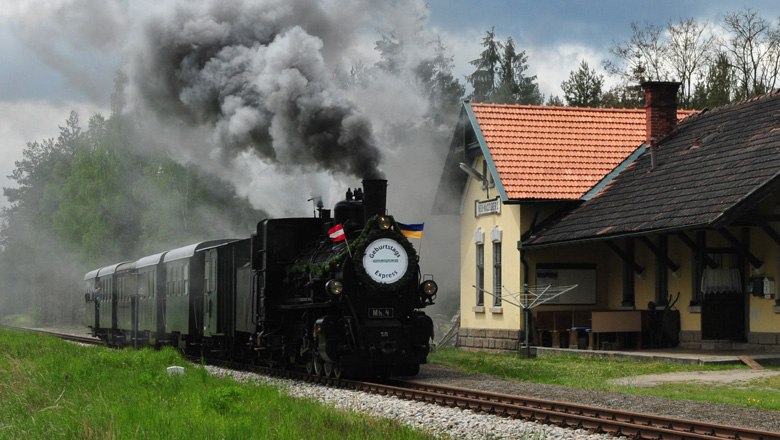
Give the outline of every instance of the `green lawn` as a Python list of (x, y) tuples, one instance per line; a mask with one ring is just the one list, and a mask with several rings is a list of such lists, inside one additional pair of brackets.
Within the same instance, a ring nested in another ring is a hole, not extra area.
[[(431, 437), (390, 421), (342, 412), (308, 400), (291, 398), (275, 388), (253, 384), (239, 384), (230, 379), (210, 376), (203, 369), (187, 363), (173, 350), (113, 350), (102, 347), (84, 347), (44, 335), (28, 334), (0, 329), (0, 439), (126, 439), (145, 438), (184, 439), (363, 439), (371, 438), (418, 439)], [(185, 375), (169, 377), (165, 368), (172, 365), (185, 366)]]
[(780, 410), (780, 376), (733, 385), (666, 384), (652, 387), (619, 386), (609, 383), (609, 379), (645, 374), (656, 374), (672, 372), (721, 370), (747, 367), (731, 365), (691, 365), (667, 362), (580, 357), (573, 355), (551, 355), (527, 359), (514, 354), (501, 354), (463, 351), (452, 348), (444, 348), (432, 353), (428, 362), (460, 368), (462, 371), (490, 374), (504, 379), (561, 385), (578, 388), (622, 392), (632, 394), (717, 402), (776, 410)]

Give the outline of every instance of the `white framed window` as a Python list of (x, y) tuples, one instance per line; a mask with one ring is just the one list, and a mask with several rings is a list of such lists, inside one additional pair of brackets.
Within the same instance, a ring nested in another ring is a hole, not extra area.
[(476, 278), (475, 282), (476, 290), (476, 306), (484, 306), (484, 243), (481, 242), (476, 244)]
[(498, 242), (493, 242), (493, 303), (494, 307), (501, 307), (502, 303), (502, 254), (502, 244), (499, 240)]

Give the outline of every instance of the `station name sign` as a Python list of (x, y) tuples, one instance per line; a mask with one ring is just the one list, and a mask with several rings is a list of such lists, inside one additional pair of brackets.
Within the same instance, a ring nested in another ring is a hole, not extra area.
[(494, 199), (483, 201), (475, 201), (475, 216), (478, 217), (485, 215), (500, 214), (501, 208), (501, 202), (499, 196)]

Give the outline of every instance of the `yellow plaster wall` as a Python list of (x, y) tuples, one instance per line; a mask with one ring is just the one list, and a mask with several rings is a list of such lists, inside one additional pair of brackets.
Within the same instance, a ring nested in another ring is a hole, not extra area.
[[(774, 306), (777, 293), (777, 284), (780, 277), (780, 267), (778, 267), (778, 246), (764, 231), (757, 228), (752, 228), (750, 240), (752, 253), (764, 262), (763, 267), (756, 269), (751, 267), (750, 277), (769, 277), (775, 281), (775, 293), (770, 299), (750, 295), (748, 300), (749, 308), (748, 315), (750, 324), (749, 331), (754, 332), (780, 332), (780, 314), (774, 312)], [(779, 229), (775, 226), (775, 230)]]
[(647, 309), (647, 306), (650, 301), (655, 301), (655, 255), (643, 244), (639, 240), (635, 240), (635, 262), (645, 269), (641, 274), (634, 274), (635, 296), (635, 307), (638, 309)]
[(668, 293), (672, 296), (673, 301), (679, 292), (679, 298), (674, 307), (680, 311), (681, 325), (681, 331), (697, 331), (701, 329), (701, 324), (700, 313), (690, 311), (689, 306), (693, 298), (693, 269), (694, 252), (677, 238), (673, 235), (669, 235), (669, 258), (680, 266), (679, 271), (669, 273)]
[[(493, 244), (490, 238), (491, 230), (496, 226), (502, 230), (502, 284), (512, 292), (517, 292), (522, 286), (522, 272), (517, 244), (520, 237), (521, 223), (521, 209), (519, 205), (502, 205), (500, 214), (483, 215), (478, 218), (474, 216), (474, 205), (476, 200), (484, 201), (495, 198), (498, 194), (497, 188), (482, 189), (480, 182), (470, 178), (467, 184), (461, 217), (461, 259), (460, 270), (461, 274), (460, 289), (461, 326), (467, 328), (519, 330), (521, 313), (518, 307), (509, 303), (511, 299), (505, 290), (502, 295), (506, 300), (502, 302), (501, 313), (493, 312), (493, 297), (485, 292), (484, 297), (484, 311), (478, 312), (474, 310), (476, 303), (476, 289), (472, 286), (476, 285), (476, 246), (474, 240), (475, 232), (479, 226), (484, 233), (484, 289), (493, 292)], [(474, 165), (476, 169), (482, 169), (481, 160)]]

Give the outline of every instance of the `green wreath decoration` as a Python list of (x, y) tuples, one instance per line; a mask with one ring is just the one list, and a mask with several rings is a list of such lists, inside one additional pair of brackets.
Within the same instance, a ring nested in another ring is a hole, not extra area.
[[(368, 220), (360, 235), (356, 238), (349, 242), (349, 247), (352, 252), (352, 260), (354, 264), (354, 271), (359, 280), (365, 285), (370, 287), (372, 291), (385, 292), (397, 290), (412, 282), (416, 283), (417, 279), (412, 279), (417, 270), (413, 270), (419, 264), (419, 258), (412, 244), (400, 231), (399, 227), (393, 219), (393, 226), (388, 230), (382, 230), (377, 225), (377, 215)], [(376, 282), (368, 274), (363, 264), (363, 257), (369, 244), (381, 238), (389, 238), (400, 244), (407, 253), (408, 264), (406, 273), (395, 283), (387, 284)], [(341, 250), (326, 261), (319, 263), (310, 263), (295, 265), (289, 269), (294, 272), (311, 274), (316, 278), (321, 278), (339, 267), (349, 255), (346, 243)]]
[[(355, 242), (353, 253), (353, 261), (355, 274), (362, 283), (370, 288), (372, 292), (384, 293), (398, 290), (418, 281), (414, 278), (417, 272), (418, 257), (416, 251), (411, 243), (404, 235), (400, 233), (397, 225), (393, 219), (393, 226), (388, 230), (382, 230), (376, 226), (376, 215), (368, 221), (362, 233)], [(406, 273), (396, 282), (388, 284), (377, 282), (370, 277), (363, 264), (363, 258), (368, 245), (374, 241), (383, 238), (392, 239), (403, 247), (407, 254), (408, 262)]]

